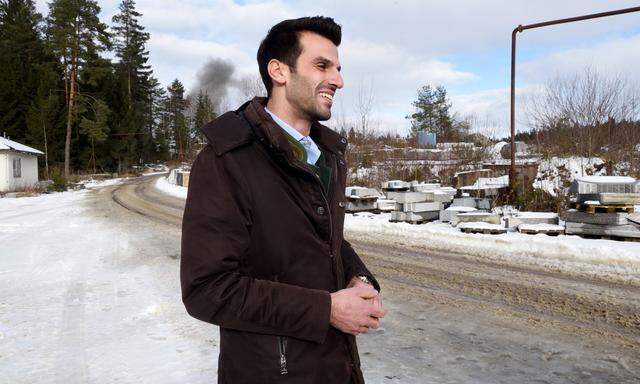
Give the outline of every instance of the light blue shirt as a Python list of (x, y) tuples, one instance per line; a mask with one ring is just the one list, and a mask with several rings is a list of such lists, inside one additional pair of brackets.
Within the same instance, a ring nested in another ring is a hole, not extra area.
[(315, 165), (321, 155), (321, 151), (314, 141), (312, 140), (310, 136), (304, 136), (273, 113), (269, 109), (265, 107), (265, 111), (272, 117), (274, 121), (290, 135), (296, 140), (300, 142), (305, 149), (307, 154), (307, 163), (311, 165)]

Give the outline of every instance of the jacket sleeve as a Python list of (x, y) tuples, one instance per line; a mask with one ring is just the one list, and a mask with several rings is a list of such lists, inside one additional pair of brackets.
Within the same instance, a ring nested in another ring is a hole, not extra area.
[(348, 284), (354, 276), (366, 276), (373, 285), (376, 290), (380, 291), (380, 287), (379, 284), (372, 274), (366, 267), (349, 242), (343, 239), (341, 247), (341, 253), (346, 283)]
[(188, 194), (183, 219), (180, 270), (183, 303), (188, 313), (195, 318), (226, 328), (243, 331), (292, 337), (320, 343), (325, 339), (330, 323), (331, 298), (329, 292), (253, 278), (242, 273), (240, 268), (245, 262), (250, 243), (250, 214), (240, 197), (241, 185), (230, 175), (238, 172), (227, 172), (229, 164), (215, 154), (211, 147), (207, 146), (198, 156), (192, 167)]

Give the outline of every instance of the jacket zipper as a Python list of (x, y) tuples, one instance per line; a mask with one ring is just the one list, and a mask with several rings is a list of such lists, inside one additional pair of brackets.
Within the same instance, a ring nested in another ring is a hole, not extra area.
[[(286, 355), (286, 348), (287, 340), (282, 336), (277, 336), (280, 361), (280, 373), (281, 375), (285, 375), (288, 373)], [(278, 276), (279, 275), (275, 275), (274, 277), (274, 281), (277, 282), (279, 281)]]
[(287, 341), (284, 337), (280, 336), (278, 336), (278, 342), (280, 358), (280, 373), (281, 375), (285, 375), (288, 373), (286, 355), (286, 349)]

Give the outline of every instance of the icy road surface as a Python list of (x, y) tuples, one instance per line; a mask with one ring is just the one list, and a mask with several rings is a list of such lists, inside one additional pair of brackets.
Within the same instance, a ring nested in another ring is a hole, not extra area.
[[(112, 199), (112, 191), (126, 189), (112, 185), (94, 190), (17, 199), (0, 199), (0, 383), (216, 383), (218, 328), (188, 317), (181, 303), (178, 276), (180, 227), (162, 221), (180, 206), (174, 201), (164, 201), (167, 211), (153, 219), (123, 208)], [(637, 383), (640, 379), (640, 331), (634, 322), (638, 315), (635, 299), (621, 300), (627, 290), (632, 294), (637, 286), (615, 286), (598, 291), (598, 286), (505, 269), (503, 290), (487, 278), (496, 271), (489, 265), (476, 268), (469, 261), (369, 244), (361, 236), (353, 242), (383, 285), (383, 303), (389, 311), (381, 330), (358, 338), (367, 383)], [(146, 188), (153, 183), (133, 183), (119, 198), (129, 197), (130, 208), (145, 214), (155, 209), (148, 201), (164, 199)], [(546, 301), (516, 290), (514, 281), (532, 275), (536, 283), (562, 288), (562, 295)], [(590, 299), (602, 295), (610, 313), (617, 312), (628, 325), (588, 317)], [(578, 315), (544, 308), (575, 297), (586, 288), (584, 308), (577, 308)], [(474, 268), (467, 276), (455, 274)]]

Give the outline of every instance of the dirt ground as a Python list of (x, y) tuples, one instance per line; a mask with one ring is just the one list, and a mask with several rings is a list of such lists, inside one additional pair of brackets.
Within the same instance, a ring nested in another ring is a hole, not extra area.
[[(29, 258), (8, 260), (5, 245), (0, 245), (0, 264), (6, 272), (0, 283), (0, 376), (14, 383), (178, 383), (215, 383), (218, 346), (217, 327), (189, 318), (181, 304), (178, 278), (180, 239), (179, 216), (181, 201), (156, 195), (149, 179), (126, 186), (114, 186), (87, 193), (77, 210), (74, 206), (61, 206), (46, 211), (35, 205), (30, 217), (11, 216), (16, 226), (11, 228), (12, 253), (28, 254)], [(367, 383), (640, 383), (640, 317), (638, 288), (486, 263), (459, 255), (434, 254), (418, 249), (398, 249), (353, 238), (353, 245), (381, 282), (383, 304), (389, 312), (380, 330), (357, 337)], [(87, 236), (78, 236), (78, 228), (91, 228)], [(32, 279), (34, 264), (41, 279)], [(61, 240), (70, 240), (64, 248), (57, 245)]]

